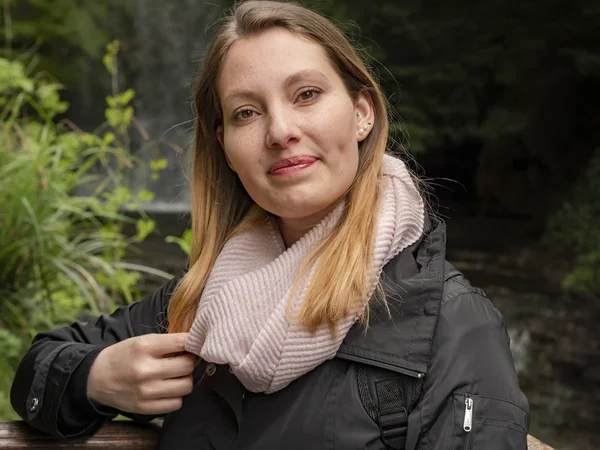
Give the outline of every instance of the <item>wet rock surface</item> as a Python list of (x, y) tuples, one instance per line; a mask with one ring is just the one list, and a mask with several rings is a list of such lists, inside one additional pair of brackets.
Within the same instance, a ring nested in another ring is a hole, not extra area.
[[(530, 433), (555, 448), (562, 450), (600, 449), (600, 300), (597, 296), (569, 295), (560, 288), (560, 280), (565, 268), (563, 262), (549, 259), (534, 242), (524, 236), (522, 224), (512, 221), (473, 219), (471, 223), (449, 221), (448, 258), (475, 284), (483, 288), (505, 317), (511, 339), (511, 346), (521, 385), (528, 398), (531, 408), (531, 420)], [(470, 237), (484, 230), (492, 236), (502, 236), (497, 239), (481, 240), (477, 248), (469, 247)]]

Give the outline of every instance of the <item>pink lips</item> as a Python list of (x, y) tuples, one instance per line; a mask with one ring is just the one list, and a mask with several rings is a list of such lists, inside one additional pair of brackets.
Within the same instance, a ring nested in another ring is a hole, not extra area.
[(304, 169), (308, 167), (314, 163), (317, 159), (311, 156), (301, 155), (303, 156), (296, 156), (284, 159), (277, 162), (272, 165), (269, 170), (269, 174), (274, 175), (285, 175), (293, 173)]

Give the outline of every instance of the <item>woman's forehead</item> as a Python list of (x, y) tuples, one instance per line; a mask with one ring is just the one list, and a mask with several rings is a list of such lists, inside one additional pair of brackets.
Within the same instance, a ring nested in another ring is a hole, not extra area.
[(249, 90), (272, 87), (280, 87), (302, 78), (319, 77), (326, 79), (334, 77), (338, 74), (324, 48), (319, 44), (301, 35), (279, 28), (273, 28), (257, 35), (239, 39), (232, 45), (224, 59), (218, 78), (218, 89), (221, 99), (229, 96), (232, 90)]

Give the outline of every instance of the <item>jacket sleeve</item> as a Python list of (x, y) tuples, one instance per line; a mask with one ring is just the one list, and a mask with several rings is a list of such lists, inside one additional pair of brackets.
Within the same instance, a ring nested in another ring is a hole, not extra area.
[[(83, 442), (93, 435), (105, 423), (121, 412), (114, 409), (94, 406), (87, 397), (87, 381), (90, 368), (101, 349), (136, 335), (166, 332), (166, 312), (169, 299), (180, 278), (174, 277), (153, 294), (141, 301), (119, 308), (110, 315), (103, 315), (87, 322), (80, 322), (36, 335), (30, 348), (21, 361), (16, 373), (11, 390), (11, 404), (22, 419), (35, 428), (74, 443)], [(151, 421), (152, 417), (128, 415), (135, 419)]]
[(411, 413), (411, 419), (420, 423), (420, 431), (417, 448), (421, 450), (448, 450), (452, 449), (489, 450), (526, 450), (529, 421), (529, 408), (527, 400), (520, 388), (512, 356), (505, 322), (501, 314), (481, 291), (462, 293), (442, 303), (432, 343), (432, 354), (428, 373), (424, 380), (421, 401)]

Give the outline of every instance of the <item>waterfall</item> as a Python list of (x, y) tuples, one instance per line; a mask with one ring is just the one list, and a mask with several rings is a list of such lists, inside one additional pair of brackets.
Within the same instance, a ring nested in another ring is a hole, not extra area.
[[(214, 24), (227, 4), (228, 0), (214, 0), (202, 2), (195, 0), (137, 0), (133, 23), (135, 39), (134, 61), (136, 77), (131, 84), (136, 92), (136, 116), (151, 140), (163, 139), (185, 150), (189, 149), (193, 134), (192, 83), (201, 58), (214, 31)], [(188, 150), (185, 157), (163, 144), (158, 148), (140, 148), (138, 155), (146, 161), (160, 157), (168, 160), (168, 167), (160, 172), (160, 178), (156, 181), (151, 180), (149, 169), (137, 168), (131, 181), (134, 189), (144, 188), (153, 192), (156, 196), (150, 204), (144, 205), (144, 209), (151, 211), (176, 212), (189, 210), (189, 188), (184, 172), (188, 170), (191, 160)]]

